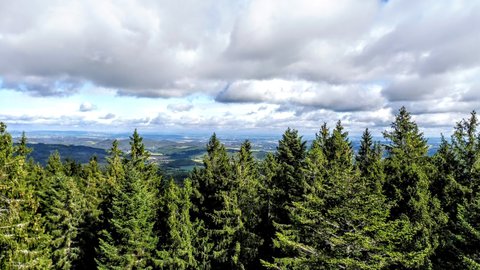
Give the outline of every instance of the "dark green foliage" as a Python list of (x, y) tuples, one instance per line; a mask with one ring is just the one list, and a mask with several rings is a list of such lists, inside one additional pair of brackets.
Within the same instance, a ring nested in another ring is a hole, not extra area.
[(385, 176), (383, 171), (382, 156), (383, 152), (379, 143), (373, 142), (373, 139), (368, 129), (366, 129), (362, 136), (361, 144), (358, 153), (356, 157), (356, 164), (360, 172), (360, 174), (363, 179), (370, 188), (372, 192), (381, 192), (381, 191)]
[(398, 251), (405, 254), (405, 259), (395, 268), (431, 268), (430, 258), (438, 244), (438, 237), (437, 232), (440, 226), (446, 222), (446, 217), (440, 210), (439, 201), (430, 195), (430, 179), (428, 173), (431, 166), (427, 156), (427, 143), (415, 122), (413, 122), (409, 113), (402, 107), (391, 126), (391, 130), (384, 132), (384, 136), (389, 142), (386, 146), (388, 156), (385, 161), (385, 169), (386, 179), (384, 190), (392, 206), (390, 213), (390, 220), (404, 220), (409, 222), (410, 237), (397, 246)]
[(183, 187), (179, 187), (172, 179), (166, 183), (161, 196), (159, 204), (159, 212), (160, 224), (158, 232), (159, 236), (159, 242), (157, 250), (157, 264), (160, 269), (194, 269), (198, 267), (195, 257), (195, 248), (194, 246), (197, 235), (195, 225), (190, 218), (190, 214), (191, 204), (190, 200), (192, 189), (190, 181), (185, 181)]
[(222, 209), (214, 212), (213, 217), (215, 224), (219, 226), (211, 231), (212, 236), (218, 239), (214, 248), (214, 257), (224, 268), (235, 269), (249, 269), (258, 264), (258, 248), (262, 242), (261, 238), (256, 234), (256, 230), (259, 223), (259, 206), (258, 187), (259, 187), (257, 166), (251, 152), (251, 145), (249, 140), (242, 144), (239, 154), (234, 159), (233, 169), (234, 171), (232, 189), (222, 192), (223, 205)]
[(122, 165), (118, 164), (121, 153), (118, 149), (118, 145), (115, 141), (112, 147), (108, 170), (109, 178), (109, 185), (113, 190), (108, 194), (112, 197), (107, 204), (109, 213), (104, 216), (108, 218), (105, 225), (106, 227), (100, 235), (97, 261), (99, 269), (150, 269), (154, 266), (155, 250), (158, 240), (154, 232), (154, 228), (157, 203), (155, 199), (157, 195), (155, 185), (157, 180), (156, 167), (148, 162), (148, 154), (145, 150), (141, 138), (135, 130), (130, 142), (131, 148), (130, 159), (124, 160)]
[(278, 256), (282, 251), (274, 248), (272, 241), (276, 230), (274, 224), (286, 224), (290, 223), (289, 209), (294, 201), (300, 201), (307, 190), (306, 165), (306, 142), (298, 135), (298, 131), (293, 129), (288, 128), (283, 135), (275, 154), (266, 158), (264, 165), (265, 173), (261, 189), (261, 195), (263, 202), (261, 214), (261, 232), (259, 233), (263, 238), (264, 243), (260, 250), (262, 260), (267, 261), (271, 261), (273, 256)]
[(239, 151), (227, 150), (214, 133), (207, 144), (202, 167), (196, 167), (185, 181), (164, 181), (137, 131), (130, 137), (130, 150), (123, 154), (117, 141), (113, 142), (104, 168), (94, 155), (87, 163), (61, 158), (59, 152), (52, 152), (45, 167), (26, 158), (32, 154), (24, 134), (15, 145), (4, 124), (0, 122), (0, 269), (260, 269), (265, 267), (276, 269), (480, 269), (480, 138), (476, 113), (457, 123), (451, 139), (444, 138), (436, 154), (429, 158), (427, 141), (405, 108), (401, 108), (389, 130), (383, 133), (387, 143), (382, 146), (374, 141), (368, 129), (364, 132), (358, 153), (354, 155), (347, 133), (340, 121), (331, 131), (324, 123), (309, 149), (296, 130), (286, 129), (275, 152), (268, 153), (262, 162), (255, 161), (250, 142), (243, 143)]
[(339, 121), (331, 136), (323, 125), (321, 133), (313, 143), (307, 157), (308, 170), (311, 174), (309, 189), (302, 200), (293, 202), (293, 206), (289, 207), (291, 224), (278, 224), (279, 231), (276, 236), (275, 245), (289, 255), (276, 258), (274, 263), (265, 263), (267, 267), (286, 269), (379, 269), (389, 266), (394, 259), (394, 252), (389, 243), (399, 239), (394, 233), (399, 226), (395, 223), (387, 223), (389, 212), (383, 196), (377, 192), (373, 192), (369, 184), (361, 179), (353, 168), (353, 153), (345, 132)]
[(99, 254), (97, 262), (99, 269), (148, 269), (152, 268), (154, 251), (156, 246), (157, 240), (153, 232), (155, 212), (155, 194), (146, 182), (144, 182), (139, 172), (131, 165), (125, 167), (125, 178), (120, 181), (113, 195), (111, 210), (111, 217), (108, 221), (108, 227), (102, 233), (100, 240)]
[(480, 172), (479, 155), (480, 144), (477, 131), (478, 123), (476, 113), (472, 112), (470, 118), (458, 122), (450, 142), (443, 138), (441, 147), (434, 157), (436, 172), (432, 192), (439, 198), (443, 211), (449, 217), (447, 225), (441, 228), (440, 237), (440, 245), (433, 259), (435, 269), (478, 269), (478, 255), (480, 251), (478, 244), (478, 235), (476, 231), (478, 227), (478, 205)]

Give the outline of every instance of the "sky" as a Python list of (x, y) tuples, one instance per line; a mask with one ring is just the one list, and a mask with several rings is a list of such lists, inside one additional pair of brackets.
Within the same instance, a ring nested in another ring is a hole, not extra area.
[(147, 132), (172, 133), (206, 132), (245, 133), (278, 133), (289, 127), (298, 129), (304, 133), (315, 133), (325, 121), (331, 126), (340, 119), (351, 134), (360, 134), (366, 127), (378, 133), (388, 128), (399, 108), (405, 105), (427, 136), (451, 132), (455, 123), (480, 106), (480, 0), (474, 0), (334, 0), (251, 0), (193, 0), (173, 1), (151, 0), (0, 0), (0, 120), (6, 123), (10, 130), (61, 130), (126, 131), (138, 128)]

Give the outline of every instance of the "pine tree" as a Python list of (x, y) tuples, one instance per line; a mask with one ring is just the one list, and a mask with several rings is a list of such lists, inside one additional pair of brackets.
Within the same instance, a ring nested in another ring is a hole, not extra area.
[(190, 176), (192, 182), (193, 192), (193, 202), (195, 209), (195, 216), (204, 221), (207, 228), (214, 227), (215, 223), (210, 219), (215, 210), (221, 210), (223, 201), (220, 193), (223, 191), (229, 191), (232, 187), (232, 170), (229, 157), (223, 144), (221, 144), (214, 133), (211, 137), (207, 145), (207, 154), (203, 159), (203, 168), (194, 170)]
[[(41, 218), (37, 213), (38, 205), (38, 201), (28, 178), (28, 173), (25, 166), (26, 162), (25, 157), (28, 151), (26, 147), (22, 149), (22, 143), (19, 148), (14, 148), (11, 136), (7, 133), (5, 124), (0, 121), (0, 269), (46, 269), (52, 266), (48, 251), (49, 238), (45, 233)], [(22, 140), (26, 141), (24, 135)]]
[(55, 175), (61, 173), (63, 173), (64, 168), (60, 155), (58, 151), (54, 151), (49, 157), (47, 161), (47, 163), (45, 169), (48, 175)]
[(273, 223), (273, 213), (274, 193), (272, 180), (277, 173), (278, 167), (273, 153), (267, 153), (266, 157), (260, 165), (259, 172), (260, 170), (259, 200), (260, 212), (259, 217), (260, 221), (258, 227), (257, 234), (262, 237), (262, 243), (259, 248), (259, 257), (261, 261), (271, 261), (274, 255), (273, 239), (275, 235), (275, 229)]
[(17, 154), (25, 158), (26, 159), (28, 155), (32, 152), (32, 149), (27, 146), (27, 138), (25, 132), (22, 132), (22, 135), (19, 143), (17, 147)]
[(159, 215), (161, 218), (160, 230), (158, 232), (160, 240), (158, 244), (157, 253), (158, 260), (157, 264), (160, 269), (194, 269), (198, 266), (195, 257), (194, 243), (196, 236), (195, 224), (190, 219), (191, 204), (190, 199), (192, 189), (190, 180), (185, 181), (183, 188), (178, 186), (173, 180), (167, 182), (160, 199)]
[(385, 145), (387, 152), (385, 168), (386, 176), (385, 193), (393, 206), (390, 213), (390, 220), (404, 220), (409, 223), (410, 237), (404, 241), (397, 247), (399, 252), (404, 252), (404, 256), (394, 268), (426, 268), (431, 267), (430, 257), (434, 252), (437, 245), (437, 236), (436, 232), (446, 219), (440, 210), (438, 200), (430, 195), (430, 180), (428, 176), (430, 165), (427, 155), (427, 142), (416, 123), (412, 121), (411, 116), (403, 106), (391, 126), (392, 131), (384, 131), (384, 137), (390, 142)]

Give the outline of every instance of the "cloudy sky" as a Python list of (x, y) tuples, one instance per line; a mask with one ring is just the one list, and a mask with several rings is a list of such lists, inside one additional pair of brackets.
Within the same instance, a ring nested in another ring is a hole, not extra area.
[(67, 130), (129, 130), (136, 128), (156, 132), (214, 131), (276, 133), (289, 126), (305, 132), (315, 132), (323, 122), (332, 123), (340, 119), (354, 135), (367, 127), (379, 132), (389, 125), (399, 107), (405, 104), (426, 133), (448, 132), (454, 123), (480, 107), (480, 1), (476, 0), (411, 0), (294, 0), (234, 0), (198, 0), (170, 1), (148, 0), (24, 0), (6, 1), (0, 0), (0, 120), (5, 122), (13, 129), (39, 130), (44, 129)]

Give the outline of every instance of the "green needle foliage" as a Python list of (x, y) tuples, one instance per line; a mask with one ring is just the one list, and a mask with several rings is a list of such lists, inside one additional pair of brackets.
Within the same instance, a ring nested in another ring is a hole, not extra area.
[(51, 267), (51, 260), (49, 252), (49, 237), (45, 233), (41, 217), (37, 212), (39, 201), (35, 194), (34, 190), (27, 178), (28, 174), (26, 163), (26, 155), (29, 151), (25, 144), (26, 140), (25, 136), (22, 136), (22, 142), (18, 147), (14, 147), (11, 136), (6, 131), (6, 125), (0, 121), (0, 269), (47, 269)]
[(44, 167), (26, 158), (31, 154), (25, 133), (14, 143), (4, 124), (0, 122), (0, 269), (299, 269), (480, 269), (480, 137), (476, 112), (458, 122), (450, 139), (443, 136), (439, 148), (433, 156), (428, 156), (428, 143), (409, 112), (402, 106), (388, 130), (383, 133), (386, 142), (380, 146), (367, 128), (363, 134), (358, 152), (354, 153), (348, 134), (340, 121), (330, 130), (324, 122), (309, 148), (295, 129), (287, 129), (278, 143), (277, 150), (267, 154), (263, 161), (255, 160), (250, 141), (245, 141), (235, 153), (228, 151), (214, 133), (208, 142), (202, 166), (196, 167), (183, 182), (164, 180), (137, 130), (131, 135), (129, 148), (123, 152), (119, 141), (113, 141), (106, 164), (99, 164), (95, 156), (85, 165), (71, 159), (62, 160), (58, 152), (53, 152)]
[(189, 180), (185, 181), (183, 187), (178, 186), (173, 180), (169, 180), (163, 190), (163, 193), (160, 198), (159, 207), (160, 228), (158, 232), (160, 241), (159, 242), (157, 254), (158, 259), (157, 264), (160, 269), (195, 269), (198, 267), (195, 255), (195, 249), (194, 244), (197, 236), (195, 226), (190, 217), (191, 203), (190, 199), (192, 191), (191, 183)]

